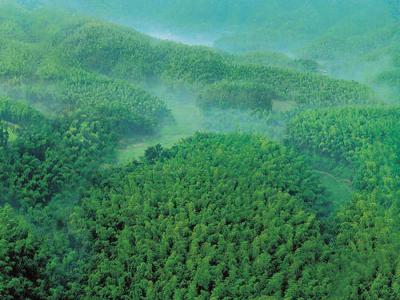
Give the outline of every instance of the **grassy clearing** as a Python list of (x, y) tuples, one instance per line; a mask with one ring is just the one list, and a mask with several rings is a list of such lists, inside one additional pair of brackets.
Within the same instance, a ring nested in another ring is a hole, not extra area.
[(16, 140), (17, 138), (17, 134), (15, 130), (14, 129), (10, 129), (9, 127), (8, 131), (9, 135), (9, 142), (12, 142)]
[(313, 156), (311, 160), (312, 162), (315, 174), (319, 176), (322, 184), (325, 189), (327, 199), (330, 204), (333, 211), (335, 211), (343, 205), (351, 200), (353, 194), (352, 179), (353, 175), (353, 171), (350, 166), (343, 165), (334, 160), (330, 158), (318, 156)]
[(320, 177), (321, 182), (324, 187), (326, 192), (327, 198), (332, 207), (332, 210), (335, 211), (345, 203), (351, 200), (352, 194), (353, 194), (353, 190), (351, 186), (347, 180), (341, 179), (336, 177), (331, 174), (318, 171), (314, 171), (321, 176)]
[[(220, 110), (216, 109), (205, 113), (197, 106), (195, 96), (189, 92), (184, 90), (176, 90), (172, 91), (162, 87), (154, 88), (145, 87), (146, 90), (164, 100), (174, 116), (175, 121), (164, 125), (158, 134), (125, 139), (121, 140), (116, 152), (118, 163), (125, 163), (133, 159), (143, 156), (145, 151), (148, 147), (160, 144), (166, 147), (170, 147), (183, 139), (193, 135), (196, 132), (242, 132), (267, 136), (272, 139), (276, 140), (278, 136), (282, 136), (285, 126), (281, 122), (272, 125), (268, 123), (267, 117), (264, 118), (245, 111), (231, 109), (225, 110)], [(294, 102), (284, 101), (273, 101), (273, 113), (284, 113), (293, 109), (297, 106)]]
[(282, 113), (290, 111), (294, 109), (297, 105), (294, 101), (286, 101), (274, 100), (272, 106), (273, 112), (280, 112)]
[(202, 113), (196, 104), (191, 95), (176, 95), (176, 99), (170, 95), (164, 98), (176, 121), (164, 125), (157, 135), (145, 136), (122, 140), (117, 150), (117, 158), (118, 162), (123, 163), (142, 156), (147, 148), (161, 143), (164, 147), (170, 147), (184, 138), (191, 136), (196, 132), (202, 130), (202, 121), (203, 117)]
[(6, 122), (7, 126), (7, 130), (9, 135), (8, 140), (10, 142), (12, 142), (16, 140), (17, 138), (17, 131), (18, 125), (13, 124), (8, 122)]

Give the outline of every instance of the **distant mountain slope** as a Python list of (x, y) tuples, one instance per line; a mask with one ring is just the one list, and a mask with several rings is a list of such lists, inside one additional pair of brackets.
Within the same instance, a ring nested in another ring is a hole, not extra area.
[[(90, 0), (86, 1), (76, 0), (18, 0), (29, 7), (37, 7), (45, 5), (58, 8), (62, 7), (122, 24), (161, 36), (182, 36), (182, 39), (196, 43), (196, 38), (202, 43), (212, 44), (219, 49), (231, 52), (273, 51), (292, 55), (299, 58), (317, 60), (329, 74), (338, 78), (361, 80), (373, 86), (378, 83), (380, 90), (385, 89), (381, 80), (375, 79), (391, 67), (391, 59), (400, 49), (400, 37), (398, 33), (400, 18), (400, 4), (398, 0), (315, 0), (311, 1), (295, 0), (272, 0), (268, 1), (258, 0), (224, 0), (220, 1), (206, 0), (199, 1), (173, 0), (160, 1), (156, 0), (120, 0), (112, 1)], [(392, 90), (389, 98), (397, 98)], [(366, 76), (366, 71), (374, 70)], [(389, 84), (391, 90), (393, 85)]]
[[(303, 104), (326, 105), (367, 102), (372, 94), (368, 88), (355, 82), (332, 79), (328, 77), (307, 72), (301, 72), (291, 69), (266, 66), (259, 64), (240, 62), (234, 57), (207, 47), (194, 47), (154, 39), (130, 29), (105, 22), (61, 13), (49, 12), (44, 9), (32, 11), (17, 10), (10, 6), (5, 6), (0, 13), (0, 29), (2, 42), (0, 49), (2, 57), (0, 74), (11, 90), (18, 85), (35, 86), (36, 99), (50, 98), (73, 105), (78, 103), (96, 107), (100, 110), (113, 110), (124, 116), (127, 111), (126, 122), (117, 126), (136, 126), (135, 122), (142, 119), (142, 113), (150, 114), (148, 118), (138, 122), (149, 128), (154, 128), (161, 109), (158, 102), (149, 98), (147, 103), (139, 101), (146, 96), (134, 85), (141, 85), (146, 82), (160, 82), (170, 85), (184, 85), (192, 89), (197, 93), (211, 84), (227, 81), (239, 86), (254, 84), (262, 85), (284, 100), (292, 101)], [(114, 113), (109, 113), (114, 121), (118, 123)], [(12, 81), (12, 77), (19, 77), (19, 82)], [(114, 105), (107, 103), (112, 98)]]
[(166, 28), (178, 29), (182, 27), (189, 31), (215, 31), (216, 27), (220, 33), (226, 32), (250, 34), (255, 31), (265, 33), (262, 43), (269, 40), (271, 45), (285, 44), (289, 46), (314, 40), (328, 32), (335, 31), (340, 34), (353, 35), (358, 33), (363, 34), (371, 30), (393, 24), (399, 18), (400, 4), (392, 0), (315, 0), (311, 1), (293, 0), (272, 0), (268, 1), (258, 0), (223, 0), (219, 1), (207, 0), (192, 2), (184, 0), (167, 0), (163, 1), (153, 0), (118, 0), (110, 2), (98, 0), (81, 1), (77, 0), (68, 1), (62, 0), (37, 1), (50, 5), (65, 6), (99, 16), (118, 20), (151, 25), (160, 25)]

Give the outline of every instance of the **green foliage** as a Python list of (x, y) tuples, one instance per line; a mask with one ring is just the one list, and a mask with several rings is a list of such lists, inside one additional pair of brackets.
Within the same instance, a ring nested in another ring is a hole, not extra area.
[(181, 46), (174, 44), (164, 44), (164, 50), (161, 46), (161, 56), (163, 52), (167, 53), (168, 60), (162, 75), (167, 81), (172, 80), (177, 80), (181, 82), (192, 84), (198, 83), (203, 84), (212, 83), (225, 78), (230, 66), (228, 63), (227, 58), (214, 50), (203, 47), (195, 47)]
[[(121, 184), (121, 188), (108, 194), (92, 192), (74, 219), (73, 224), (82, 235), (82, 239), (92, 251), (85, 293), (88, 298), (104, 298), (193, 299), (197, 297), (208, 298), (251, 298), (261, 294), (294, 299), (324, 297), (330, 282), (328, 277), (320, 281), (315, 277), (324, 267), (322, 263), (328, 253), (320, 232), (320, 226), (315, 216), (307, 207), (313, 206), (320, 192), (317, 182), (302, 160), (286, 149), (260, 138), (236, 135), (197, 135), (171, 149), (167, 160), (157, 160), (136, 168)], [(157, 147), (148, 151), (148, 156), (156, 151)]]
[(353, 179), (353, 184), (358, 190), (358, 194), (349, 205), (342, 207), (337, 216), (338, 231), (334, 246), (337, 250), (334, 256), (335, 264), (344, 271), (336, 280), (337, 291), (333, 293), (335, 298), (354, 299), (369, 299), (373, 298), (392, 299), (397, 299), (399, 295), (398, 259), (397, 254), (400, 248), (398, 236), (398, 222), (399, 170), (398, 165), (399, 146), (398, 137), (399, 127), (398, 122), (400, 110), (398, 106), (379, 106), (377, 107), (350, 107), (304, 112), (294, 119), (289, 128), (289, 139), (296, 147), (305, 148), (310, 151), (328, 155), (351, 164), (356, 171), (356, 175)]
[(98, 166), (102, 156), (107, 152), (108, 146), (114, 139), (113, 134), (98, 121), (88, 120), (86, 115), (75, 115), (71, 118), (67, 118), (55, 121), (47, 119), (37, 111), (26, 105), (12, 102), (3, 99), (1, 104), (0, 116), (6, 120), (15, 122), (19, 125), (17, 138), (6, 148), (0, 148), (0, 188), (3, 192), (2, 197), (2, 202), (13, 202), (18, 199), (17, 205), (28, 207), (47, 203), (67, 185), (74, 185), (83, 180), (89, 178), (92, 171)]
[[(0, 77), (4, 83), (6, 94), (14, 98), (23, 99), (37, 106), (47, 106), (52, 113), (73, 114), (84, 112), (91, 119), (101, 120), (104, 127), (111, 127), (116, 133), (123, 134), (129, 132), (154, 131), (158, 128), (160, 121), (169, 114), (162, 102), (126, 80), (118, 79), (103, 71), (107, 68), (106, 60), (99, 51), (104, 51), (107, 58), (114, 57), (120, 60), (120, 66), (126, 66), (127, 62), (136, 59), (131, 55), (119, 56), (110, 50), (105, 50), (97, 30), (101, 33), (105, 30), (111, 32), (116, 32), (111, 25), (100, 22), (96, 24), (82, 18), (68, 18), (66, 14), (56, 13), (60, 20), (55, 21), (48, 11), (29, 12), (8, 6), (10, 16), (4, 19), (0, 18), (0, 23), (16, 34), (7, 34), (0, 36), (4, 43), (0, 48), (1, 56), (0, 65), (2, 65)], [(145, 37), (140, 37), (125, 44), (127, 54), (132, 47), (136, 48)], [(115, 40), (110, 39), (113, 35), (104, 35), (105, 43), (114, 43), (123, 38), (117, 36)], [(75, 36), (90, 44), (90, 50), (86, 44), (79, 45)], [(136, 35), (126, 30), (122, 35), (127, 37)], [(102, 61), (92, 66), (86, 59), (93, 59), (97, 62)], [(149, 51), (144, 50), (139, 54), (140, 58)], [(9, 20), (13, 21), (13, 26), (6, 25)], [(97, 40), (97, 44), (92, 41), (90, 37)], [(116, 64), (113, 60), (110, 65)], [(102, 65), (101, 69), (95, 68)], [(116, 45), (119, 49), (122, 45)], [(71, 52), (65, 50), (70, 48)], [(139, 76), (143, 73), (141, 69)]]
[(338, 220), (339, 228), (335, 245), (337, 252), (335, 259), (337, 265), (343, 270), (337, 278), (336, 284), (337, 290), (333, 292), (334, 298), (353, 299), (371, 299), (375, 298), (388, 299), (396, 299), (400, 297), (399, 286), (399, 265), (398, 252), (400, 248), (400, 242), (398, 238), (398, 227), (394, 227), (396, 217), (379, 205), (379, 201), (374, 193), (366, 195), (361, 195), (356, 197), (349, 206), (344, 207), (338, 214)]
[(286, 99), (305, 104), (311, 104), (320, 106), (325, 105), (360, 103), (365, 103), (370, 101), (372, 94), (371, 90), (365, 86), (353, 81), (348, 81), (333, 79), (320, 75), (301, 73), (294, 71), (261, 66), (237, 66), (231, 70), (229, 78), (232, 80), (241, 80), (245, 78), (253, 82), (266, 83), (271, 86), (278, 95), (282, 95)]
[(400, 111), (397, 106), (377, 106), (355, 107), (349, 107), (331, 109), (309, 110), (300, 114), (293, 120), (292, 124), (289, 128), (289, 135), (292, 142), (302, 147), (308, 147), (312, 150), (338, 158), (352, 160), (356, 151), (373, 143), (379, 141), (385, 144), (392, 145), (396, 145), (396, 134), (399, 126), (396, 121), (399, 117)]
[(292, 59), (284, 54), (276, 52), (258, 51), (250, 51), (248, 52), (241, 53), (233, 57), (237, 63), (242, 64), (246, 64), (263, 65), (267, 66), (285, 68), (292, 69), (303, 72), (311, 72), (320, 73), (321, 66), (315, 61), (308, 59)]
[(118, 80), (110, 80), (110, 79), (84, 72), (78, 72), (63, 82), (63, 86), (65, 86), (65, 98), (73, 101), (77, 111), (83, 112), (89, 116), (106, 124), (111, 127), (113, 132), (135, 132), (156, 130), (160, 122), (164, 117), (168, 116), (168, 112), (164, 104), (156, 98), (126, 82)]
[(306, 111), (295, 118), (289, 128), (290, 141), (298, 147), (303, 148), (339, 159), (345, 160), (350, 163), (354, 164), (357, 169), (357, 175), (354, 179), (356, 186), (361, 190), (373, 190), (377, 188), (383, 189), (383, 195), (390, 198), (397, 187), (398, 168), (396, 164), (399, 146), (398, 139), (399, 126), (397, 121), (400, 116), (400, 109), (396, 106), (380, 106), (376, 107), (349, 107), (334, 109), (326, 109), (314, 111)]
[(0, 147), (4, 147), (3, 148), (7, 147), (7, 146), (9, 139), (9, 135), (8, 128), (4, 122), (0, 121)]
[[(392, 56), (396, 48), (397, 24), (391, 19), (369, 17), (387, 15), (389, 6), (375, 6), (377, 0), (368, 0), (358, 14), (358, 1), (315, 1), (300, 5), (295, 1), (220, 1), (211, 4), (208, 0), (193, 2), (170, 0), (159, 2), (138, 0), (128, 3), (138, 17), (150, 16), (173, 25), (196, 24), (206, 17), (210, 27), (243, 27), (235, 33), (226, 35), (216, 43), (234, 50), (295, 47), (304, 59), (290, 59), (286, 56), (264, 52), (233, 55), (205, 47), (194, 47), (156, 40), (124, 27), (67, 13), (38, 8), (45, 1), (20, 1), (21, 5), (36, 8), (29, 10), (9, 1), (0, 1), (0, 93), (0, 124), (0, 299), (399, 299), (399, 210), (400, 180), (399, 107), (374, 105), (372, 89), (356, 82), (330, 78), (321, 74), (324, 63), (306, 58), (351, 60), (352, 56), (366, 53), (372, 60), (383, 53)], [(199, 112), (194, 97), (211, 125), (205, 128), (221, 131), (245, 131), (264, 135), (275, 130), (278, 136), (287, 128), (287, 147), (253, 135), (199, 133), (166, 150), (156, 133), (170, 116), (167, 106), (153, 94), (164, 95), (153, 86), (190, 90), (177, 110), (185, 119), (185, 137), (201, 127), (193, 120)], [(151, 136), (141, 146), (151, 145), (140, 159), (118, 167), (113, 166), (116, 145), (124, 137), (139, 140), (141, 136)], [(91, 0), (86, 2), (69, 1), (68, 5), (99, 13), (111, 10), (120, 14), (119, 5)], [(329, 167), (313, 170), (312, 162), (298, 155), (299, 151), (321, 157), (321, 161), (341, 166), (333, 176)], [(381, 74), (376, 82), (396, 86), (398, 61), (395, 55), (392, 69)], [(337, 202), (334, 213), (326, 214), (329, 199)], [(253, 43), (249, 37), (260, 37)]]
[(144, 156), (147, 163), (151, 164), (158, 160), (165, 158), (166, 158), (169, 156), (169, 152), (164, 150), (160, 143), (156, 145), (151, 147), (149, 147), (147, 148)]
[(204, 92), (200, 94), (199, 101), (200, 106), (207, 108), (215, 107), (222, 108), (231, 108), (261, 110), (271, 111), (272, 107), (272, 100), (278, 100), (279, 98), (270, 87), (261, 84), (246, 82), (234, 82), (222, 81), (207, 87)]
[[(51, 33), (49, 37), (54, 45), (62, 64), (58, 67), (47, 58), (38, 70), (36, 75), (43, 76), (48, 79), (57, 76), (65, 77), (64, 72), (58, 71), (60, 67), (68, 69), (78, 66), (86, 72), (101, 74), (105, 76), (138, 82), (159, 81), (173, 85), (188, 85), (196, 91), (199, 85), (205, 87), (211, 84), (228, 81), (240, 81), (244, 84), (251, 85), (256, 83), (269, 86), (272, 92), (282, 96), (287, 100), (292, 100), (301, 103), (321, 105), (326, 104), (340, 104), (354, 102), (367, 102), (373, 93), (366, 87), (357, 83), (340, 80), (336, 80), (317, 74), (301, 73), (294, 70), (250, 64), (239, 63), (229, 55), (204, 47), (191, 47), (168, 42), (156, 41), (132, 30), (98, 21), (75, 19), (69, 23), (62, 25), (55, 34)], [(313, 62), (305, 60), (298, 60), (296, 69), (311, 71), (316, 68)], [(79, 70), (78, 74), (84, 78), (86, 74)], [(77, 77), (74, 70), (70, 76)]]
[(134, 26), (140, 26), (143, 30), (173, 32), (185, 36), (204, 36), (218, 48), (232, 52), (260, 52), (254, 56), (257, 61), (259, 53), (267, 51), (289, 53), (304, 60), (290, 62), (281, 55), (269, 57), (267, 61), (274, 59), (268, 65), (293, 68), (303, 71), (316, 71), (315, 61), (339, 77), (365, 79), (363, 73), (371, 73), (371, 68), (383, 68), (383, 60), (398, 53), (398, 41), (399, 3), (394, 0), (364, 0), (361, 7), (359, 1), (340, 0), (334, 1), (316, 0), (305, 3), (299, 0), (273, 1), (254, 0), (250, 2), (245, 0), (235, 1), (228, 0), (220, 1), (201, 0), (195, 4), (179, 0), (158, 1), (154, 0), (147, 1), (139, 0), (132, 1), (118, 0), (111, 4), (100, 0), (82, 1), (75, 0), (69, 1), (62, 0), (44, 1), (38, 2), (71, 8), (92, 15)]
[(67, 54), (74, 65), (79, 65), (85, 68), (109, 75), (116, 73), (121, 76), (128, 76), (135, 80), (141, 80), (150, 77), (154, 77), (157, 66), (151, 62), (157, 59), (156, 54), (150, 43), (150, 38), (133, 31), (113, 25), (101, 22), (90, 21), (92, 22), (85, 22), (82, 26), (70, 28), (67, 34), (61, 33), (57, 37), (61, 42), (62, 49), (70, 49)]
[(14, 101), (7, 98), (0, 97), (0, 119), (14, 124), (25, 125), (32, 123), (39, 123), (42, 117), (40, 113), (35, 110), (27, 104)]
[(13, 300), (14, 299), (44, 299), (49, 296), (48, 289), (48, 279), (45, 275), (45, 267), (48, 259), (40, 250), (40, 242), (34, 235), (29, 225), (8, 206), (0, 207), (0, 295), (1, 299)]

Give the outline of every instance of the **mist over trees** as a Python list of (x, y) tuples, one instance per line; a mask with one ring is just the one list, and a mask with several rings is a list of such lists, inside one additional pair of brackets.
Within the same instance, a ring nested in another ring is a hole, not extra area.
[[(400, 299), (399, 222), (400, 169), (399, 118), (400, 64), (398, 30), (399, 1), (301, 1), (295, 0), (277, 1), (195, 1), (111, 1), (0, 0), (0, 299), (349, 299)], [(189, 36), (195, 39), (203, 34), (213, 39), (213, 47), (191, 46), (178, 42), (157, 39), (146, 34), (154, 29)]]

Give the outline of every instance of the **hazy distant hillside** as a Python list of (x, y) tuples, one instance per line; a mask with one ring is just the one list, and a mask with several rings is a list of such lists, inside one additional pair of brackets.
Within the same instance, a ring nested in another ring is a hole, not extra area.
[[(70, 76), (73, 82), (78, 65), (82, 72), (88, 72), (120, 80), (130, 80), (136, 83), (160, 81), (171, 85), (184, 85), (196, 89), (212, 85), (213, 92), (207, 93), (213, 96), (212, 102), (219, 101), (232, 103), (232, 90), (247, 88), (247, 92), (255, 93), (269, 103), (272, 94), (279, 98), (305, 104), (329, 105), (356, 102), (365, 102), (371, 96), (368, 88), (357, 83), (337, 80), (316, 74), (297, 72), (317, 69), (318, 65), (309, 61), (293, 61), (271, 64), (260, 63), (257, 59), (276, 60), (265, 55), (261, 57), (241, 56), (236, 57), (205, 47), (191, 47), (180, 44), (159, 41), (129, 29), (103, 22), (55, 13), (50, 14), (45, 10), (30, 11), (17, 10), (12, 6), (4, 6), (0, 17), (14, 16), (14, 20), (0, 20), (0, 37), (4, 42), (0, 49), (3, 58), (1, 73), (9, 79), (23, 71), (23, 79), (31, 84), (37, 80), (60, 79)], [(253, 106), (253, 100), (240, 98), (241, 106)], [(46, 52), (42, 48), (52, 49)], [(41, 87), (40, 95), (44, 92)], [(104, 79), (96, 78), (100, 82)]]
[(276, 0), (265, 1), (261, 0), (224, 0), (220, 1), (208, 0), (197, 1), (177, 0), (146, 0), (118, 0), (114, 1), (90, 0), (86, 1), (76, 0), (69, 1), (61, 0), (40, 0), (48, 4), (63, 5), (101, 16), (136, 23), (159, 26), (172, 29), (179, 29), (183, 25), (185, 30), (214, 32), (217, 27), (220, 33), (233, 34), (239, 33), (250, 34), (265, 33), (259, 44), (268, 42), (272, 46), (285, 45), (290, 46), (307, 42), (320, 36), (334, 31), (346, 35), (366, 33), (366, 30), (371, 30), (393, 24), (398, 18), (399, 10), (397, 1), (369, 0), (360, 1), (356, 0), (319, 0), (311, 1), (289, 0), (282, 1)]
[(30, 7), (48, 5), (58, 8), (67, 8), (120, 23), (160, 37), (216, 46), (221, 49), (233, 52), (262, 51), (270, 51), (281, 52), (303, 58), (318, 60), (323, 63), (330, 73), (340, 77), (365, 80), (362, 68), (371, 69), (371, 62), (379, 66), (368, 79), (374, 81), (376, 75), (384, 71), (385, 66), (399, 47), (400, 43), (398, 31), (400, 16), (400, 2), (396, 0), (316, 0), (312, 1), (292, 0), (272, 0), (268, 1), (258, 0), (224, 0), (220, 1), (206, 0), (198, 1), (176, 0), (132, 0), (103, 1), (99, 0), (18, 0)]

